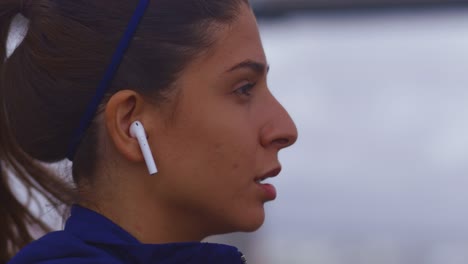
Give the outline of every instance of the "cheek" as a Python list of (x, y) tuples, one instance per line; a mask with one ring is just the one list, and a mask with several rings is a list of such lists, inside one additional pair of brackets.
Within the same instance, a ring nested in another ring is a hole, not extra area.
[[(232, 103), (226, 102), (218, 102), (221, 100), (214, 100), (207, 100), (202, 106), (200, 103), (184, 104), (190, 106), (186, 110), (182, 109), (177, 120), (177, 126), (171, 131), (167, 141), (167, 149), (168, 153), (172, 153), (172, 163), (179, 163), (179, 169), (186, 174), (198, 174), (197, 180), (214, 180), (218, 178), (227, 178), (230, 174), (241, 173), (246, 173), (245, 170), (255, 170), (256, 156), (259, 136), (256, 128), (250, 118), (249, 114), (238, 107), (231, 107)], [(188, 109), (199, 109), (196, 111), (192, 111)]]
[[(207, 156), (211, 157), (206, 163), (209, 172), (206, 176), (209, 181), (213, 182), (213, 184), (222, 185), (226, 191), (239, 192), (244, 188), (246, 184), (250, 183), (255, 176), (257, 160), (257, 150), (255, 142), (247, 137), (243, 137), (241, 140), (230, 139), (232, 140), (227, 139), (222, 143), (215, 144), (213, 149), (208, 151)], [(226, 192), (227, 195), (230, 192)]]
[(230, 122), (217, 119), (194, 122), (186, 122), (185, 126), (171, 133), (171, 137), (165, 140), (165, 164), (161, 164), (161, 171), (167, 171), (168, 184), (167, 189), (171, 189), (171, 199), (190, 200), (199, 204), (192, 206), (207, 206), (220, 208), (229, 204), (244, 201), (248, 194), (247, 190), (251, 185), (256, 172), (258, 147), (257, 136), (253, 129), (246, 124), (240, 125), (239, 122), (233, 123), (231, 117)]
[(218, 192), (221, 194), (228, 195), (252, 180), (255, 176), (257, 159), (257, 143), (254, 136), (247, 131), (241, 132), (240, 130), (235, 131), (227, 126), (218, 126), (208, 130), (199, 130), (199, 134), (195, 129), (191, 129), (187, 135), (175, 145), (172, 145), (172, 149), (175, 153), (171, 161), (173, 167), (177, 170), (176, 174), (187, 184), (203, 188), (212, 192)]

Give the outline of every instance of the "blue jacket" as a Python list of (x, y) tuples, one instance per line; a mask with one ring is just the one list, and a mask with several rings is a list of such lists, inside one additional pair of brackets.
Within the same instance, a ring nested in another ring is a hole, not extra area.
[(203, 264), (219, 263), (226, 264), (241, 264), (245, 263), (244, 257), (236, 248), (224, 245), (207, 243), (180, 243), (155, 245), (149, 244), (143, 244), (120, 227), (105, 217), (91, 210), (75, 205), (72, 209), (70, 217), (67, 221), (64, 230), (50, 233), (38, 240), (31, 243), (22, 250), (8, 263), (11, 264), (92, 264), (96, 263), (115, 264), (129, 263), (140, 264)]

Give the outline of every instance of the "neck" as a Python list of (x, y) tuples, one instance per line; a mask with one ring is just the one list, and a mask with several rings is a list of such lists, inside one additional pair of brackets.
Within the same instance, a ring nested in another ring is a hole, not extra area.
[[(136, 172), (122, 177), (106, 177), (106, 182), (102, 183), (98, 180), (81, 190), (80, 194), (80, 205), (97, 212), (106, 217), (124, 229), (141, 242), (147, 244), (160, 244), (180, 242), (190, 242), (201, 241), (210, 234), (204, 231), (204, 222), (200, 218), (196, 212), (190, 212), (181, 208), (177, 208), (161, 199), (153, 187), (158, 185), (158, 180), (157, 176), (151, 176), (147, 175), (143, 172)], [(135, 180), (138, 176), (141, 180)], [(124, 180), (134, 178), (130, 181)]]

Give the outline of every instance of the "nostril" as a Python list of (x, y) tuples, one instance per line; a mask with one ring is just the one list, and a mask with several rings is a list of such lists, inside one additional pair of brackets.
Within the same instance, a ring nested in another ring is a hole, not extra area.
[(297, 131), (294, 125), (290, 127), (279, 125), (275, 125), (271, 122), (270, 125), (263, 127), (263, 128), (260, 134), (260, 139), (262, 146), (266, 147), (273, 147), (278, 150), (289, 147), (295, 143), (297, 139)]
[(287, 138), (281, 138), (274, 140), (274, 144), (280, 147), (281, 148), (287, 147), (287, 146), (291, 145), (291, 140)]

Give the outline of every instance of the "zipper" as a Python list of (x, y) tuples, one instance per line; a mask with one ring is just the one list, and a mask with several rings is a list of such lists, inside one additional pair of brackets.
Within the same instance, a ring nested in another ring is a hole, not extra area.
[(239, 252), (241, 256), (240, 259), (241, 257), (242, 264), (247, 264), (247, 261), (245, 255), (241, 252)]

